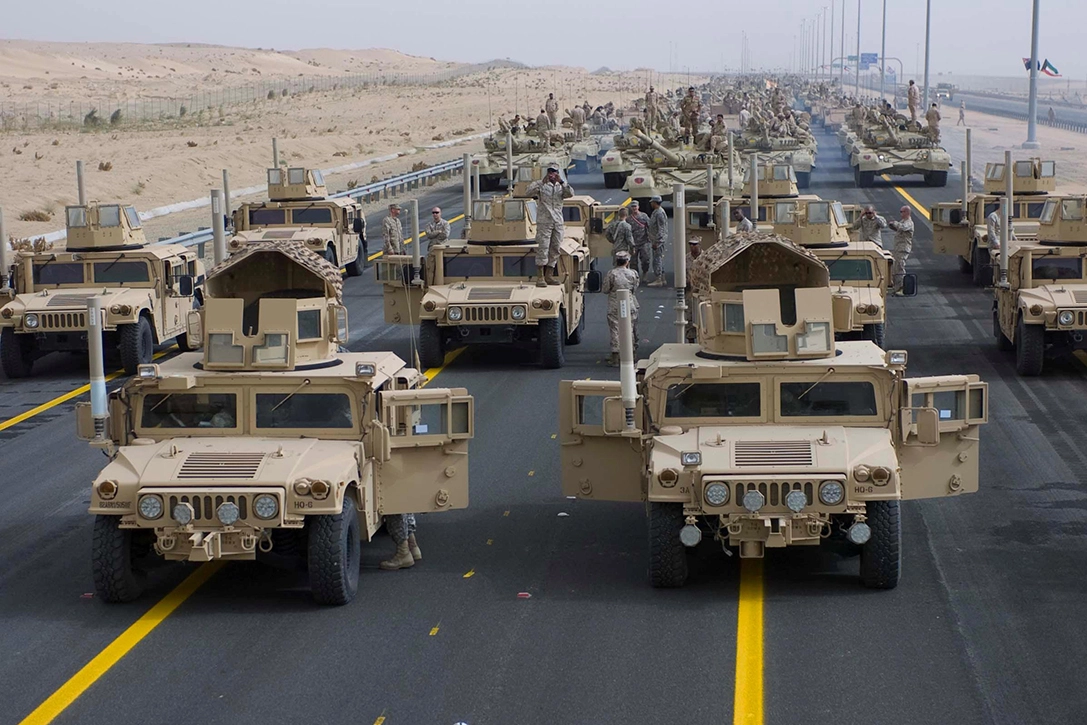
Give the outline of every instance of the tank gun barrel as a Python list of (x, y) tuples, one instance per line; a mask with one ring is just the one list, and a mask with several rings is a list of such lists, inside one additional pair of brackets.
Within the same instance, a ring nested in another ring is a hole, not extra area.
[(630, 132), (634, 137), (644, 142), (654, 149), (661, 153), (668, 161), (678, 166), (683, 164), (683, 157), (675, 152), (669, 149), (659, 142), (637, 129), (635, 129)]

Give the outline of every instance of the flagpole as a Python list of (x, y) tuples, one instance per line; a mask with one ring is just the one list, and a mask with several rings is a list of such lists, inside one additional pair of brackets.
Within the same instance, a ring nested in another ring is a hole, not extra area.
[(1028, 149), (1036, 149), (1041, 147), (1036, 138), (1037, 112), (1037, 89), (1038, 55), (1039, 9), (1040, 0), (1033, 0), (1032, 28), (1028, 112), (1028, 138), (1021, 148)]

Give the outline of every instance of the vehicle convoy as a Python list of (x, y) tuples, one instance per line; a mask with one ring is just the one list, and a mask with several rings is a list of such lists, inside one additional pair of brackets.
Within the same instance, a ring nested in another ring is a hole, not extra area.
[(988, 389), (975, 374), (905, 378), (906, 351), (884, 351), (870, 341), (834, 342), (835, 316), (849, 311), (835, 302), (827, 269), (811, 252), (780, 236), (752, 232), (731, 236), (701, 254), (689, 272), (696, 303), (698, 344), (665, 344), (636, 365), (621, 360), (621, 381), (564, 381), (560, 386), (559, 429), (563, 494), (585, 499), (645, 503), (649, 517), (649, 581), (656, 587), (682, 587), (688, 576), (686, 549), (709, 537), (720, 546), (736, 548), (743, 559), (763, 557), (767, 548), (829, 544), (860, 555), (860, 580), (870, 588), (894, 588), (901, 571), (901, 501), (959, 495), (979, 489), (979, 426), (988, 419)]
[(252, 243), (210, 271), (204, 309), (189, 316), (190, 335), (203, 341), (203, 351), (179, 355), (164, 363), (140, 365), (139, 374), (109, 395), (105, 438), (95, 439), (90, 404), (76, 405), (79, 435), (105, 450), (111, 459), (92, 484), (90, 511), (95, 517), (92, 559), (96, 595), (112, 603), (136, 599), (143, 589), (143, 568), (152, 556), (175, 561), (250, 560), (263, 557), (307, 566), (313, 597), (322, 604), (346, 604), (357, 594), (361, 542), (372, 540), (386, 514), (443, 512), (468, 506), (468, 440), (473, 436), (473, 400), (464, 389), (422, 388), (426, 378), (391, 352), (341, 353), (348, 329), (338, 270), (297, 242)]
[(1012, 241), (1008, 250), (1007, 285), (999, 284), (999, 265), (994, 266), (993, 327), (998, 349), (1016, 351), (1016, 369), (1020, 375), (1033, 376), (1042, 374), (1046, 355), (1087, 349), (1087, 278), (1083, 275), (1087, 254), (1087, 231), (1084, 226), (1086, 197), (1048, 198), (1041, 214), (1036, 241)]
[(744, 134), (735, 136), (736, 150), (745, 161), (752, 154), (758, 154), (761, 163), (786, 164), (792, 167), (794, 179), (799, 190), (809, 188), (811, 174), (816, 165), (817, 147), (815, 140), (807, 142), (791, 137), (764, 137), (745, 132)]
[(672, 149), (636, 129), (629, 133), (648, 147), (623, 185), (623, 189), (644, 208), (649, 209), (649, 200), (656, 195), (669, 200), (673, 194), (673, 184), (682, 183), (688, 188), (687, 196), (690, 201), (705, 197), (709, 167), (713, 168), (715, 196), (728, 194), (727, 156), (695, 149)]
[(901, 176), (919, 174), (923, 176), (927, 185), (933, 187), (945, 187), (951, 160), (950, 154), (922, 130), (918, 123), (899, 115), (893, 118), (881, 117), (876, 124), (869, 124), (858, 134), (856, 143), (851, 150), (850, 163), (853, 168), (857, 187), (863, 188), (873, 186), (876, 175)]
[(585, 293), (590, 271), (590, 241), (603, 236), (596, 201), (587, 196), (575, 196), (564, 201), (565, 233), (558, 262), (558, 284), (537, 285), (541, 274), (535, 265), (537, 209), (536, 200), (494, 195), (491, 199), (474, 201), (467, 239), (430, 245), (417, 285), (410, 277), (411, 256), (387, 255), (377, 262), (378, 280), (384, 284), (385, 322), (419, 326), (418, 346), (421, 364), (426, 368), (441, 366), (447, 351), (468, 344), (510, 344), (534, 349), (543, 367), (558, 368), (565, 363), (565, 345), (579, 345), (584, 329)]
[(135, 374), (138, 365), (152, 361), (155, 346), (174, 339), (182, 350), (191, 349), (185, 326), (188, 313), (199, 305), (205, 268), (194, 250), (171, 244), (147, 244), (135, 207), (95, 202), (65, 207), (67, 246), (63, 251), (41, 243), (21, 245), (15, 255), (10, 287), (0, 291), (0, 361), (9, 379), (30, 376), (36, 360), (51, 352), (86, 353), (88, 299), (97, 295), (105, 298), (104, 332), (108, 351), (115, 350), (126, 373)]
[[(480, 192), (490, 192), (499, 190), (512, 165), (514, 181), (522, 180), (525, 185), (538, 176), (532, 177), (532, 169), (547, 169), (546, 164), (552, 164), (564, 172), (570, 165), (569, 152), (561, 145), (553, 145), (538, 137), (521, 134), (510, 134), (496, 133), (484, 139), (485, 152), (470, 156), (470, 164), (478, 169)], [(507, 137), (510, 141), (512, 149), (507, 154)], [(522, 172), (522, 167), (528, 171)]]
[[(964, 215), (962, 199), (952, 202), (939, 203), (930, 210), (933, 232), (933, 248), (936, 253), (958, 256), (960, 271), (971, 274), (975, 285), (986, 286), (992, 283), (992, 264), (987, 219), (991, 213), (1000, 209), (1002, 200), (1006, 194), (1006, 169), (1004, 163), (988, 163), (985, 170), (984, 193), (968, 195)], [(1013, 162), (1013, 196), (1011, 202), (1012, 232), (1019, 241), (1037, 240), (1040, 218), (1046, 201), (1056, 190), (1055, 162), (1032, 158)]]
[(255, 242), (300, 242), (338, 268), (343, 267), (349, 276), (361, 276), (366, 264), (357, 233), (353, 231), (355, 218), (363, 216), (361, 206), (348, 198), (328, 198), (322, 174), (319, 170), (300, 168), (267, 170), (269, 202), (244, 202), (233, 214), (234, 235), (229, 242), (229, 252), (234, 253)]

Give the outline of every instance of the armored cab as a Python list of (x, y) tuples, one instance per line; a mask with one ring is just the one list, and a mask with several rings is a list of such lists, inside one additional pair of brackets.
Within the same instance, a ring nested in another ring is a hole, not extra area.
[[(248, 560), (266, 556), (273, 563), (306, 563), (314, 598), (324, 604), (345, 604), (354, 597), (359, 583), (360, 543), (372, 540), (386, 514), (442, 512), (468, 506), (468, 441), (473, 435), (473, 400), (463, 389), (424, 388), (426, 378), (391, 352), (344, 353), (348, 331), (339, 271), (300, 242), (258, 242), (249, 244), (210, 272), (204, 309), (189, 315), (190, 334), (203, 340), (203, 352), (182, 354), (160, 364), (140, 365), (139, 374), (109, 396), (108, 438), (94, 440), (112, 459), (92, 484), (90, 511), (95, 517), (93, 561), (96, 592), (106, 601), (126, 601), (140, 596), (145, 555), (179, 561)], [(92, 440), (94, 432), (88, 405), (76, 406), (80, 436)]]
[(365, 222), (361, 206), (347, 197), (329, 198), (320, 170), (299, 168), (267, 169), (269, 202), (244, 202), (233, 214), (233, 235), (228, 245), (231, 255), (256, 242), (300, 242), (335, 266), (344, 268), (349, 276), (360, 276), (368, 261), (363, 256), (358, 234), (354, 230), (356, 218)]
[(566, 345), (579, 345), (584, 327), (585, 296), (591, 261), (588, 246), (595, 202), (590, 196), (567, 199), (563, 217), (567, 219), (558, 262), (558, 279), (546, 284), (535, 264), (537, 201), (506, 196), (474, 201), (467, 239), (430, 245), (418, 282), (412, 279), (411, 256), (386, 256), (377, 262), (378, 279), (384, 286), (385, 320), (390, 323), (419, 325), (419, 354), (423, 367), (440, 367), (448, 351), (469, 344), (511, 344), (535, 351), (542, 366), (555, 369), (564, 365)]
[(999, 349), (1016, 351), (1016, 371), (1021, 375), (1032, 376), (1041, 374), (1046, 356), (1066, 353), (1087, 348), (1087, 278), (1083, 275), (1087, 254), (1087, 228), (1084, 215), (1087, 198), (1076, 196), (1050, 198), (1044, 202), (1036, 241), (1012, 240), (1008, 252), (1007, 285), (999, 284), (999, 264), (994, 260), (993, 331)]
[(950, 154), (940, 146), (938, 141), (924, 131), (919, 124), (900, 115), (895, 117), (885, 116), (859, 136), (850, 156), (850, 162), (854, 171), (856, 185), (860, 188), (871, 187), (877, 175), (903, 176), (921, 174), (929, 187), (945, 187), (951, 160)]
[(738, 550), (741, 557), (762, 557), (768, 547), (831, 545), (860, 554), (860, 579), (868, 587), (893, 588), (900, 577), (900, 501), (959, 495), (978, 490), (978, 427), (988, 420), (987, 387), (975, 374), (906, 379), (904, 351), (884, 351), (870, 341), (836, 342), (833, 333), (839, 315), (849, 314), (848, 303), (834, 295), (826, 266), (811, 252), (780, 236), (746, 233), (726, 238), (699, 256), (691, 270), (698, 335), (697, 344), (667, 344), (637, 363), (629, 418), (620, 381), (564, 381), (560, 386), (560, 448), (563, 494), (585, 499), (636, 502), (648, 505), (650, 582), (657, 587), (683, 586), (688, 574), (686, 550), (705, 539)]
[(51, 352), (86, 352), (89, 297), (104, 297), (106, 346), (130, 375), (136, 372), (138, 364), (151, 362), (156, 346), (174, 340), (183, 351), (190, 347), (185, 328), (187, 313), (199, 304), (205, 268), (195, 251), (179, 245), (147, 244), (135, 207), (91, 201), (87, 206), (66, 206), (67, 248), (62, 250), (41, 242), (17, 246), (10, 289), (0, 290), (0, 360), (9, 379), (29, 376), (37, 359)]

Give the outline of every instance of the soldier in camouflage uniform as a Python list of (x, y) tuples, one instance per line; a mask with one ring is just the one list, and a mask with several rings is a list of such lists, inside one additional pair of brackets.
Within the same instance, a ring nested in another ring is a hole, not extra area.
[(657, 122), (658, 110), (659, 96), (651, 85), (645, 96), (645, 115), (651, 127)]
[(882, 238), (881, 231), (889, 226), (887, 222), (882, 216), (876, 214), (874, 207), (868, 204), (861, 215), (859, 215), (852, 226), (853, 230), (860, 230), (859, 241), (864, 241), (873, 242), (882, 246)]
[(701, 111), (701, 101), (695, 94), (694, 88), (690, 87), (687, 94), (682, 100), (680, 109), (681, 113), (681, 124), (687, 143), (692, 142), (698, 130)]
[(650, 217), (640, 209), (639, 201), (632, 201), (629, 207), (630, 211), (628, 219), (632, 231), (634, 250), (634, 267), (639, 273), (642, 278), (647, 278), (652, 270), (652, 262), (649, 229)]
[(450, 233), (450, 223), (442, 217), (440, 207), (434, 207), (432, 210), (432, 220), (426, 227), (425, 232), (428, 242), (433, 243), (443, 243), (448, 240)]
[(637, 332), (638, 304), (635, 294), (639, 283), (639, 274), (629, 267), (630, 255), (627, 251), (618, 251), (615, 256), (615, 265), (605, 277), (601, 288), (603, 292), (608, 294), (608, 305), (607, 318), (610, 335), (610, 352), (609, 365), (615, 366), (619, 365), (619, 299), (618, 292), (625, 289), (630, 291), (632, 334), (636, 354), (638, 336)]
[(575, 134), (575, 140), (582, 140), (583, 136), (583, 128), (586, 117), (584, 110), (580, 107), (574, 105), (574, 108), (567, 113), (571, 119), (571, 120)]
[(892, 251), (893, 261), (893, 293), (898, 296), (902, 296), (906, 262), (911, 254), (914, 235), (914, 225), (910, 208), (903, 205), (900, 210), (901, 216), (900, 220), (889, 222), (888, 226), (895, 232)]
[(557, 129), (559, 125), (558, 112), (559, 106), (558, 102), (554, 97), (554, 93), (549, 93), (545, 103), (544, 109), (548, 117), (550, 128)]
[(647, 286), (663, 287), (665, 283), (664, 279), (663, 262), (665, 247), (668, 240), (668, 221), (666, 213), (661, 204), (661, 197), (655, 195), (651, 200), (652, 211), (649, 224), (649, 233), (652, 256), (652, 263), (651, 270), (654, 277), (653, 281), (647, 283)]
[(564, 234), (564, 221), (562, 213), (563, 200), (573, 196), (573, 188), (560, 176), (557, 167), (552, 166), (547, 169), (546, 178), (534, 181), (528, 186), (526, 192), (528, 196), (536, 196), (538, 202), (536, 244), (537, 286), (557, 285), (561, 284), (557, 274), (557, 263), (560, 253), (560, 247)]
[(613, 243), (613, 254), (623, 251), (631, 255), (635, 252), (633, 233), (628, 219), (629, 213), (628, 209), (624, 207), (618, 210), (616, 220), (610, 224), (606, 232), (606, 237)]
[(414, 514), (397, 514), (384, 516), (386, 528), (397, 548), (395, 554), (391, 559), (383, 561), (379, 565), (382, 570), (397, 570), (410, 567), (423, 558), (416, 540), (416, 522)]
[(385, 255), (398, 255), (403, 254), (403, 242), (404, 236), (401, 221), (399, 220), (400, 206), (396, 203), (388, 205), (389, 215), (383, 220), (383, 250)]
[(548, 116), (542, 108), (535, 121), (535, 130), (540, 139), (541, 139), (548, 143), (550, 139), (550, 131), (552, 127)]

